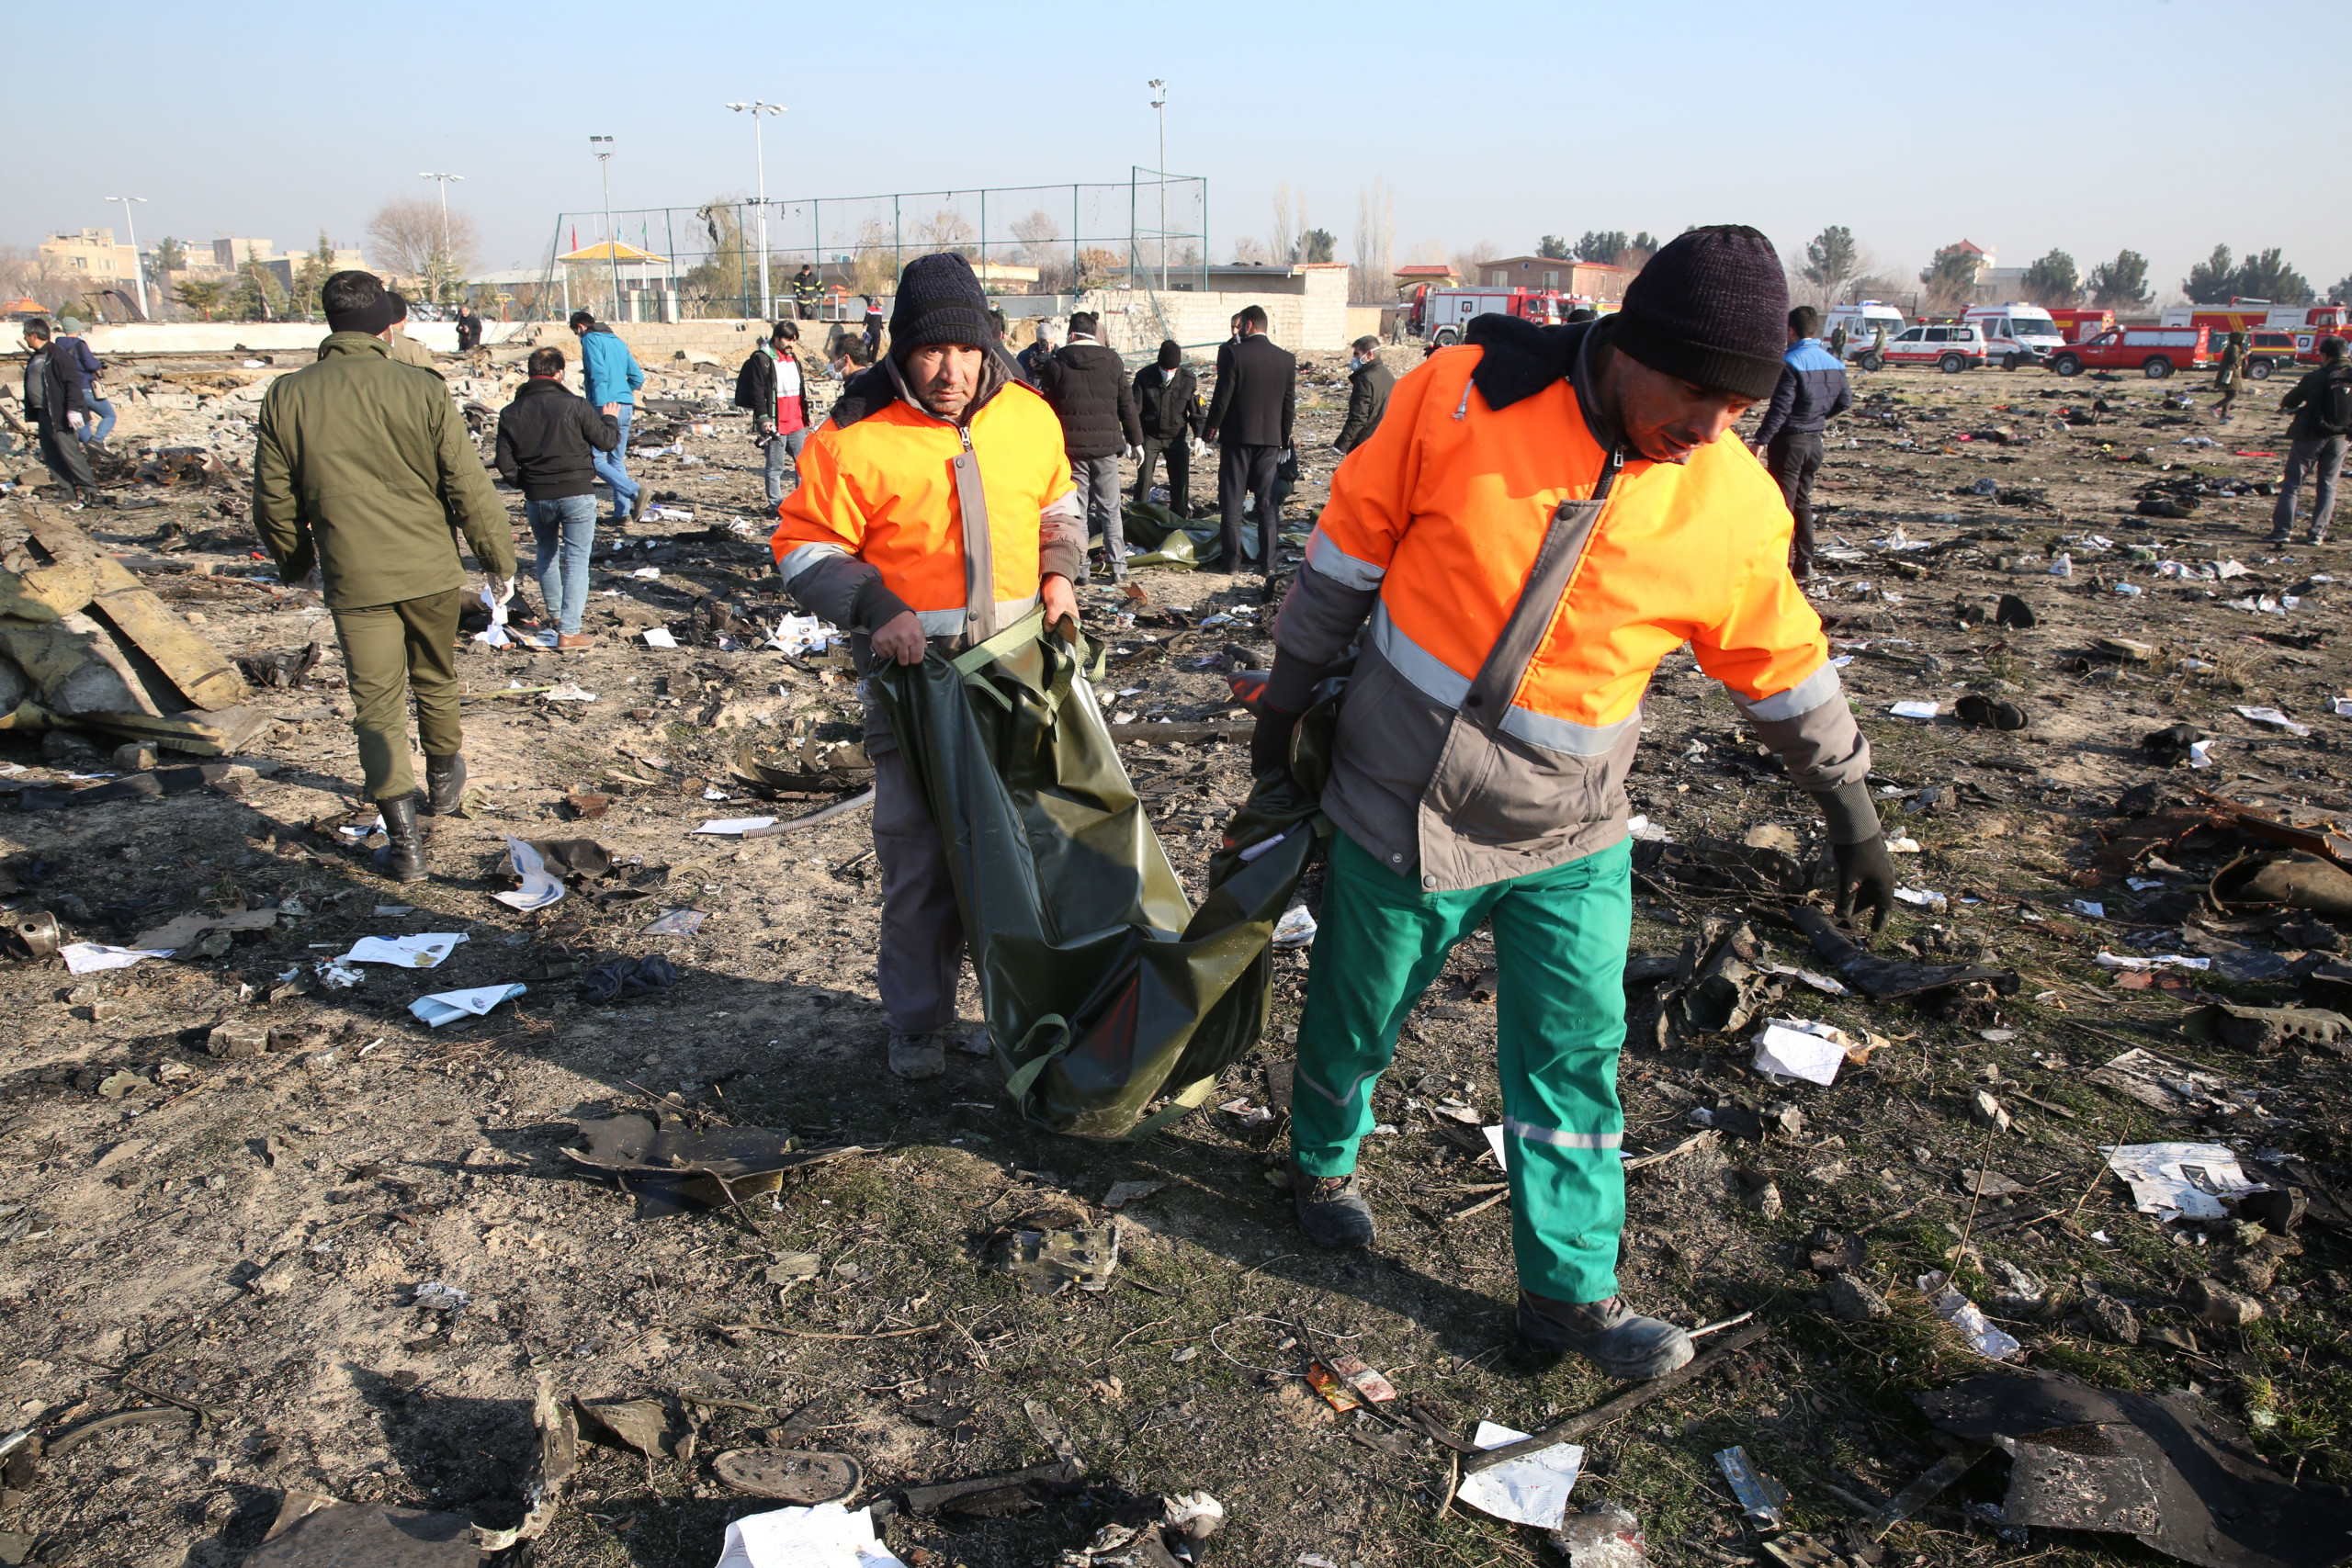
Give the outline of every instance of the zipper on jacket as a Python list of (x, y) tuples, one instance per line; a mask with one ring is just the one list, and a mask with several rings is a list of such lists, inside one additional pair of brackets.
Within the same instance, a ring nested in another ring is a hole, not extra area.
[(1590, 499), (1596, 502), (1605, 502), (1624, 465), (1623, 448), (1612, 447), (1600, 480)]

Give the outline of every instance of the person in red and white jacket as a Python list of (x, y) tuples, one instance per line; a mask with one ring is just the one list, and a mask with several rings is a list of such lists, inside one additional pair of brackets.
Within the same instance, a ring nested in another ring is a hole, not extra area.
[(772, 337), (761, 343), (740, 369), (734, 404), (750, 412), (754, 419), (754, 439), (765, 446), (765, 496), (771, 508), (780, 505), (787, 488), (785, 481), (787, 464), (792, 471), (792, 488), (798, 486), (798, 455), (814, 423), (807, 400), (807, 380), (797, 355), (797, 326), (791, 319), (774, 321)]

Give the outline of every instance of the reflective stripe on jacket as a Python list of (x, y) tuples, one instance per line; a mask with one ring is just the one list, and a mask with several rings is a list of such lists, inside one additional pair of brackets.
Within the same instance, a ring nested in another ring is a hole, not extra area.
[(991, 357), (973, 408), (961, 424), (924, 412), (907, 394), (891, 362), (857, 376), (798, 455), (799, 486), (782, 502), (772, 547), (786, 586), (807, 609), (854, 632), (870, 633), (905, 609), (917, 613), (928, 636), (977, 643), (1029, 612), (1046, 573), (1082, 578), (1084, 534), (1059, 422), (1042, 398)]
[(1614, 437), (1589, 412), (1590, 328), (1540, 329), (1487, 317), (1471, 335), (1474, 351), (1439, 354), (1398, 382), (1380, 426), (1343, 461), (1274, 634), (1279, 649), (1312, 667), (1340, 660), (1367, 618), (1371, 623), (1340, 716), (1336, 759), (1322, 803), (1336, 822), (1396, 872), (1414, 869), (1428, 890), (1468, 888), (1547, 868), (1610, 846), (1625, 836), (1623, 782), (1639, 736), (1642, 697), (1659, 660), (1687, 642), (1804, 788), (1826, 791), (1864, 778), (1870, 756), (1829, 662), (1820, 623), (1785, 568), (1792, 524), (1775, 485), (1737, 440), (1717, 440), (1679, 466), (1619, 458)]

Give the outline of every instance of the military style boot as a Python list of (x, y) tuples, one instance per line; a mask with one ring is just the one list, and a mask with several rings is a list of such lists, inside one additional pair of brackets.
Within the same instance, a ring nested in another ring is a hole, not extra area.
[(1573, 1352), (1588, 1358), (1611, 1377), (1635, 1381), (1656, 1378), (1687, 1364), (1693, 1357), (1692, 1342), (1683, 1329), (1661, 1320), (1635, 1314), (1618, 1295), (1599, 1303), (1576, 1303), (1555, 1301), (1521, 1290), (1517, 1321), (1524, 1349), (1541, 1358)]
[(426, 757), (427, 784), (424, 809), (427, 815), (445, 816), (456, 814), (459, 809), (468, 775), (462, 753), (443, 757)]
[(1303, 1231), (1312, 1243), (1325, 1248), (1362, 1248), (1371, 1246), (1375, 1236), (1374, 1221), (1356, 1175), (1318, 1179), (1293, 1168), (1290, 1174), (1295, 1209)]
[(386, 847), (374, 852), (373, 862), (379, 874), (395, 882), (413, 882), (426, 877), (424, 839), (418, 818), (416, 797), (412, 794), (378, 802), (390, 841)]

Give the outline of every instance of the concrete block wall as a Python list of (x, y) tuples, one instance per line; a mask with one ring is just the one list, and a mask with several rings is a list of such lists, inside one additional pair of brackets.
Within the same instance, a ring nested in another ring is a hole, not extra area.
[(1080, 299), (1080, 308), (1096, 311), (1102, 321), (1106, 342), (1124, 355), (1148, 356), (1157, 351), (1163, 329), (1189, 350), (1206, 352), (1227, 339), (1231, 317), (1249, 305), (1261, 306), (1268, 315), (1268, 335), (1279, 345), (1295, 352), (1342, 352), (1354, 334), (1350, 333), (1346, 272), (1308, 273), (1306, 291), (1286, 293), (1172, 291), (1158, 295), (1155, 313), (1152, 295), (1141, 290), (1108, 289), (1091, 291)]

